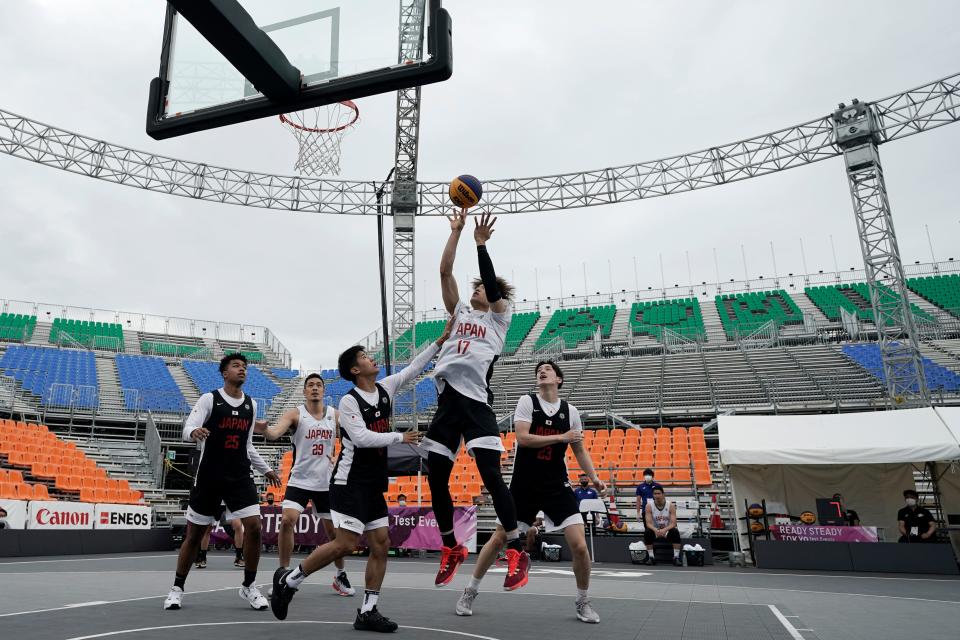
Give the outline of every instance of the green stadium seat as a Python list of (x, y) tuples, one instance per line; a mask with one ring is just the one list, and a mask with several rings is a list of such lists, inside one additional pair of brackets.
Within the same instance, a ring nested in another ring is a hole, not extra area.
[(630, 319), (630, 328), (633, 336), (646, 335), (662, 340), (663, 329), (667, 328), (690, 340), (700, 340), (706, 335), (699, 301), (695, 298), (678, 299), (637, 302), (632, 305)]
[[(856, 315), (860, 320), (874, 322), (873, 310), (871, 306), (869, 289), (866, 283), (853, 283), (840, 285), (808, 287), (804, 290), (808, 297), (824, 314), (830, 321), (840, 321), (840, 308)], [(926, 320), (935, 320), (928, 313), (911, 303), (911, 309), (914, 315)], [(890, 291), (886, 285), (879, 284), (884, 290)]]
[(723, 326), (728, 338), (732, 338), (736, 335), (748, 335), (767, 322), (774, 321), (778, 327), (787, 324), (801, 324), (803, 320), (803, 313), (784, 289), (770, 291), (741, 293), (715, 296), (715, 303)]
[(599, 326), (602, 337), (609, 338), (611, 332), (616, 309), (614, 305), (597, 306), (556, 310), (547, 325), (536, 341), (535, 348), (540, 349), (546, 346), (558, 337), (562, 339), (564, 348), (572, 349), (581, 343), (590, 340)]
[(33, 334), (36, 324), (36, 316), (28, 316), (20, 314), (0, 313), (0, 340), (6, 340), (20, 342), (25, 342), (29, 341)]
[(88, 348), (122, 352), (124, 348), (123, 330), (121, 324), (84, 321), (55, 318), (52, 324), (48, 338), (50, 344), (59, 344), (62, 340), (61, 334), (65, 334), (70, 339)]
[(517, 313), (513, 315), (510, 326), (506, 335), (503, 351), (503, 354), (508, 355), (515, 353), (532, 329), (540, 317), (539, 311), (529, 312)]
[(960, 274), (951, 274), (907, 279), (907, 287), (933, 304), (956, 317), (960, 317)]

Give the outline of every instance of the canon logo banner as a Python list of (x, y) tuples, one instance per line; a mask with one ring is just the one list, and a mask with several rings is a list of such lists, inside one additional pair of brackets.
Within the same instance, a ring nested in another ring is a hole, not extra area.
[(27, 529), (91, 529), (94, 525), (94, 505), (86, 503), (47, 501), (30, 501), (29, 506), (29, 516), (27, 522)]
[(51, 525), (69, 525), (78, 526), (82, 528), (88, 528), (90, 524), (90, 514), (67, 511), (52, 511), (49, 509), (43, 508), (38, 511), (36, 515), (36, 522), (40, 525), (44, 526)]

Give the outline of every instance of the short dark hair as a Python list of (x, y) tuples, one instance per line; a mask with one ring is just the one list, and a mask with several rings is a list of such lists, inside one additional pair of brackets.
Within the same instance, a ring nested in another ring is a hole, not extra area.
[(563, 387), (563, 374), (561, 369), (554, 361), (550, 360), (539, 361), (535, 368), (535, 375), (538, 374), (540, 368), (545, 365), (549, 365), (553, 370), (557, 377), (561, 380), (557, 385), (558, 389)]
[(664, 489), (661, 486), (657, 485), (658, 486), (654, 486), (652, 490), (654, 493), (658, 491), (662, 493), (665, 493)]
[(275, 497), (274, 493), (272, 492), (267, 492), (266, 495), (268, 497)]
[(316, 373), (311, 373), (305, 378), (304, 383), (304, 388), (311, 379), (316, 379), (320, 380), (321, 384), (325, 389), (325, 381), (320, 374)]
[(401, 498), (405, 500), (407, 499), (407, 498), (406, 494), (400, 493), (402, 494), (398, 494), (398, 502)]
[(919, 499), (919, 495), (917, 491), (913, 489), (907, 489), (903, 491), (903, 498), (912, 497), (915, 499)]
[(355, 345), (342, 352), (338, 359), (338, 370), (341, 377), (350, 382), (356, 382), (356, 377), (350, 370), (356, 365), (358, 353), (365, 351), (363, 346)]
[[(497, 276), (496, 278), (496, 282), (502, 298), (508, 301), (512, 301), (515, 290), (515, 287), (510, 284), (503, 277)], [(481, 278), (474, 278), (472, 281), (472, 289), (475, 290), (483, 283)]]
[(241, 353), (229, 353), (224, 356), (220, 361), (219, 368), (220, 373), (223, 373), (228, 367), (231, 361), (237, 360), (242, 361), (245, 365), (249, 364), (247, 358)]
[(588, 478), (588, 475), (585, 473), (580, 473), (578, 477), (583, 478)]
[(643, 470), (643, 475), (649, 475), (654, 476), (654, 473), (652, 469), (648, 468), (647, 468)]

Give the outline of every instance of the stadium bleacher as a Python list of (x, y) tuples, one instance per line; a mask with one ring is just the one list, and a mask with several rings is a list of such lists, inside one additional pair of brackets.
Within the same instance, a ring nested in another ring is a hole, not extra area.
[(559, 337), (566, 349), (573, 349), (578, 345), (593, 338), (598, 328), (603, 338), (609, 338), (616, 310), (614, 305), (599, 306), (559, 309), (554, 312), (545, 328), (537, 339), (535, 348), (539, 349), (544, 347)]
[(124, 347), (123, 327), (119, 324), (55, 318), (51, 327), (48, 340), (50, 344), (61, 344), (65, 336), (70, 340), (91, 349), (103, 349), (113, 351), (123, 351)]
[[(875, 377), (882, 381), (886, 380), (882, 364), (879, 345), (872, 343), (866, 344), (847, 344), (842, 347), (842, 351), (855, 362), (871, 373)], [(960, 375), (934, 362), (928, 358), (921, 358), (928, 387), (931, 391), (938, 391), (955, 392), (960, 391)]]
[[(244, 393), (258, 401), (257, 418), (264, 418), (275, 398), (282, 390), (272, 381), (256, 366), (250, 365), (247, 369), (247, 378), (243, 388)], [(223, 377), (220, 372), (218, 363), (190, 360), (183, 360), (183, 369), (201, 394), (216, 390), (223, 386)]]
[(92, 409), (97, 407), (99, 402), (99, 389), (93, 352), (24, 345), (13, 345), (7, 349), (0, 361), (0, 369), (20, 382), (23, 389), (40, 398), (40, 404), (78, 407)]
[[(819, 308), (827, 318), (833, 321), (839, 321), (841, 316), (840, 309), (844, 309), (850, 313), (854, 314), (861, 320), (873, 322), (874, 318), (871, 306), (869, 289), (866, 283), (853, 283), (831, 286), (806, 287), (805, 291), (810, 300)], [(933, 321), (933, 317), (916, 305), (911, 303), (913, 313), (923, 319)], [(881, 284), (880, 286), (888, 291), (890, 289)]]
[(26, 342), (31, 339), (36, 326), (37, 320), (36, 316), (31, 315), (0, 313), (0, 340), (5, 341)]
[(960, 318), (960, 274), (949, 274), (907, 279), (907, 286), (915, 293), (926, 299), (941, 309), (955, 316)]
[(125, 389), (136, 389), (138, 394), (126, 394), (124, 398), (126, 408), (130, 410), (146, 410), (170, 412), (184, 412), (189, 410), (181, 391), (162, 358), (151, 356), (142, 356), (119, 354), (115, 357), (120, 384)]
[(790, 324), (799, 324), (803, 322), (803, 313), (786, 291), (781, 289), (761, 292), (745, 292), (714, 297), (715, 303), (728, 338), (751, 333), (767, 322), (772, 321), (779, 326)]
[(295, 370), (283, 368), (279, 368), (275, 367), (270, 370), (272, 374), (276, 379), (281, 380), (287, 380), (297, 378), (300, 374), (298, 370)]
[(511, 323), (506, 335), (502, 353), (505, 355), (510, 355), (516, 352), (540, 318), (539, 310), (531, 312), (525, 312), (515, 313), (512, 317)]
[(147, 341), (141, 341), (140, 346), (142, 354), (182, 358), (194, 357), (200, 353), (206, 351), (206, 347), (199, 345), (194, 345), (174, 343)]
[(630, 328), (633, 335), (648, 335), (662, 340), (662, 332), (665, 327), (690, 340), (697, 340), (702, 338), (705, 334), (703, 318), (699, 302), (696, 298), (647, 301), (633, 303), (630, 314)]
[[(127, 504), (140, 504), (143, 497), (142, 492), (130, 488), (127, 479), (113, 479), (73, 443), (60, 440), (44, 425), (0, 420), (0, 454), (5, 462), (0, 470), (0, 498), (23, 500), (48, 500), (57, 498), (85, 502)], [(26, 482), (24, 474), (35, 482)]]

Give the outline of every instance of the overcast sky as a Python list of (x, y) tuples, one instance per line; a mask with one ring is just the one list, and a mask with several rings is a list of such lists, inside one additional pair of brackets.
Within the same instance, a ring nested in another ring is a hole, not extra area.
[[(960, 2), (824, 2), (445, 1), (454, 21), (455, 74), (449, 82), (423, 88), (419, 178), (438, 181), (469, 172), (483, 179), (542, 175), (645, 161), (746, 138), (825, 115), (840, 101), (880, 98), (960, 71)], [(264, 325), (272, 329), (304, 368), (332, 367), (338, 352), (379, 325), (375, 219), (275, 212), (194, 201), (121, 187), (0, 155), (0, 206), (3, 264), (0, 297)], [(803, 238), (810, 270), (833, 269), (828, 236), (833, 235), (841, 269), (863, 265), (841, 159), (836, 159), (762, 178), (666, 198), (557, 213), (501, 217), (489, 249), (499, 273), (515, 279), (521, 297), (534, 298), (534, 268), (538, 269), (540, 297), (559, 294), (561, 265), (564, 293), (582, 293), (584, 264), (590, 291), (609, 291), (608, 258), (615, 290), (634, 288), (633, 257), (638, 260), (641, 288), (660, 285), (659, 253), (669, 282), (687, 283), (686, 251), (690, 256), (694, 282), (715, 280), (712, 248), (717, 248), (721, 278), (743, 278), (740, 244), (744, 244), (750, 275), (773, 274), (769, 242), (774, 241), (779, 272), (802, 272), (799, 239)], [(289, 175), (295, 158), (295, 141), (273, 118), (160, 142), (144, 134), (147, 82), (157, 73), (164, 6), (160, 0), (8, 0), (0, 3), (0, 108), (97, 138), (188, 160)], [(930, 259), (924, 226), (928, 224), (937, 258), (960, 256), (960, 211), (957, 202), (960, 163), (960, 124), (883, 146), (881, 153), (902, 254), (907, 262)], [(362, 121), (343, 144), (342, 178), (381, 180), (393, 162), (395, 96), (359, 100)], [(417, 221), (417, 309), (440, 306), (437, 266), (448, 226), (441, 217)], [(475, 250), (465, 237), (456, 270), (462, 286), (476, 271)]]

